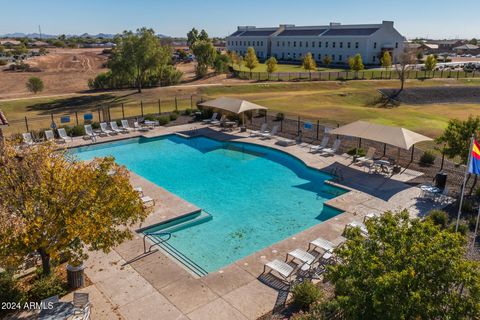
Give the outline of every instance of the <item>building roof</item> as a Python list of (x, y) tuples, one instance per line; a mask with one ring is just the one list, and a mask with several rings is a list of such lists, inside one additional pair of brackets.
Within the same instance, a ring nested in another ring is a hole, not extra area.
[(464, 41), (460, 40), (431, 40), (428, 42), (440, 45), (454, 45), (458, 43), (462, 43)]
[(276, 35), (280, 37), (283, 36), (317, 36), (325, 32), (328, 29), (287, 29)]
[(8, 125), (8, 121), (7, 119), (1, 110), (0, 111), (0, 126), (4, 126)]
[(464, 45), (453, 48), (453, 50), (475, 50), (479, 49), (479, 47), (475, 45), (471, 44), (464, 44)]
[(367, 36), (372, 34), (379, 30), (379, 28), (332, 28), (323, 34), (325, 36)]
[(0, 40), (0, 45), (8, 44), (13, 45), (20, 45), (21, 43), (21, 42), (17, 40), (7, 39), (3, 39), (5, 40)]
[(243, 36), (241, 37), (248, 36), (268, 36), (276, 32), (276, 29), (272, 28), (268, 28), (270, 29), (254, 29), (238, 30), (229, 36), (230, 37)]

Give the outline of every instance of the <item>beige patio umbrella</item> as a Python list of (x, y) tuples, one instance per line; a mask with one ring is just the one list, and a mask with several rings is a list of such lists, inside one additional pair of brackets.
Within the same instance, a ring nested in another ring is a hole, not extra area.
[(200, 103), (199, 105), (201, 106), (215, 108), (238, 114), (242, 113), (242, 124), (244, 125), (245, 121), (244, 116), (244, 111), (257, 110), (267, 110), (268, 108), (256, 104), (245, 100), (233, 98), (225, 97), (221, 97), (216, 99)]

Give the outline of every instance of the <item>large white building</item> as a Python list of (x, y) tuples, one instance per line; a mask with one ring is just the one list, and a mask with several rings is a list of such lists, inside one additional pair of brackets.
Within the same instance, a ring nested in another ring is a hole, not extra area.
[(249, 47), (253, 47), (257, 54), (258, 58), (262, 60), (272, 56), (281, 61), (301, 60), (309, 51), (320, 63), (326, 55), (330, 56), (334, 64), (348, 63), (348, 58), (360, 53), (365, 64), (378, 64), (384, 51), (388, 51), (394, 57), (404, 50), (404, 38), (394, 27), (394, 23), (390, 21), (384, 21), (380, 24), (344, 25), (337, 23), (331, 23), (326, 26), (307, 26), (281, 25), (277, 28), (258, 28), (254, 26), (239, 26), (236, 32), (226, 38), (227, 49), (243, 56)]

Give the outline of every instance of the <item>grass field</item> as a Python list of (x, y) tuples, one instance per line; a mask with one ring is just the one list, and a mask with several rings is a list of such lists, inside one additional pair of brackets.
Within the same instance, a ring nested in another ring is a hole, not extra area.
[[(434, 137), (440, 134), (449, 120), (454, 118), (465, 119), (470, 115), (480, 115), (480, 104), (433, 104), (413, 105), (405, 104), (392, 108), (379, 107), (375, 102), (380, 96), (377, 90), (381, 88), (395, 88), (399, 85), (398, 81), (354, 81), (342, 82), (334, 81), (326, 82), (288, 83), (266, 83), (220, 86), (146, 89), (141, 95), (131, 91), (110, 92), (101, 94), (63, 97), (59, 98), (42, 98), (6, 101), (0, 101), (0, 107), (15, 126), (6, 129), (6, 133), (25, 131), (23, 120), (24, 116), (40, 118), (29, 123), (30, 129), (38, 129), (48, 127), (50, 123), (50, 113), (56, 113), (55, 120), (58, 124), (59, 114), (71, 114), (71, 125), (74, 121), (73, 113), (78, 110), (80, 123), (82, 123), (82, 114), (87, 110), (93, 110), (94, 119), (98, 119), (96, 108), (100, 105), (110, 105), (112, 117), (122, 118), (120, 104), (124, 103), (124, 116), (140, 116), (140, 101), (143, 101), (144, 113), (158, 113), (158, 99), (161, 99), (162, 112), (174, 110), (174, 95), (178, 95), (177, 103), (180, 110), (190, 107), (190, 95), (193, 95), (193, 104), (202, 97), (206, 99), (227, 96), (242, 98), (269, 107), (271, 113), (300, 114), (304, 119), (317, 120), (326, 123), (336, 123), (343, 124), (362, 119), (382, 124), (402, 126), (421, 133)], [(451, 79), (442, 80), (408, 81), (407, 87), (447, 86), (464, 85), (480, 85), (480, 80), (476, 79), (455, 80)]]
[[(290, 72), (294, 73), (303, 72), (308, 72), (304, 69), (303, 69), (301, 65), (279, 64), (277, 66), (277, 70), (274, 72)], [(252, 72), (266, 72), (266, 65), (263, 63), (259, 63), (256, 68), (252, 69)], [(343, 71), (343, 69), (329, 68), (317, 68), (317, 71)], [(239, 70), (244, 72), (250, 72), (250, 71), (247, 67), (243, 66), (239, 69), (238, 66), (239, 65), (235, 65), (233, 66), (235, 70)]]

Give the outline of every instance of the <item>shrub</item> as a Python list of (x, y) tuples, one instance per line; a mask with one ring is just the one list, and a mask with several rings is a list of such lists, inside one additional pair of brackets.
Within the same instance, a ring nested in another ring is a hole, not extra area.
[(364, 149), (360, 148), (359, 148), (357, 152), (357, 148), (352, 148), (347, 151), (347, 154), (351, 156), (355, 156), (356, 155), (362, 157), (366, 155), (366, 153)]
[(306, 281), (294, 286), (292, 291), (293, 297), (293, 304), (299, 308), (303, 310), (308, 310), (313, 303), (318, 301), (322, 297), (322, 293), (320, 289), (310, 281)]
[(170, 122), (170, 118), (167, 116), (161, 116), (156, 119), (159, 121), (159, 125), (163, 125), (161, 126), (168, 124)]
[(192, 113), (192, 109), (187, 108), (187, 109), (184, 110), (184, 115), (188, 115), (187, 116), (191, 114)]
[(155, 121), (156, 119), (156, 117), (152, 115), (148, 115), (144, 117), (144, 120), (151, 121)]
[[(16, 280), (14, 279), (12, 274), (7, 272), (0, 272), (0, 296), (2, 301), (9, 302), (15, 302), (20, 303), (24, 302), (25, 298), (24, 294), (22, 292), (19, 288)], [(6, 314), (8, 310), (0, 308), (0, 316)]]
[(427, 216), (427, 220), (431, 221), (436, 225), (443, 229), (447, 227), (449, 221), (449, 217), (447, 213), (445, 211), (439, 210), (431, 210)]
[(421, 157), (420, 159), (420, 163), (424, 165), (433, 165), (435, 161), (436, 157), (433, 153), (434, 152), (429, 151), (425, 151)]
[(468, 226), (470, 231), (474, 231), (476, 226), (477, 217), (472, 215), (473, 216), (469, 216), (467, 222), (468, 220)]
[(277, 113), (276, 118), (277, 121), (282, 121), (286, 118), (285, 117), (284, 113)]
[(474, 208), (473, 201), (469, 199), (465, 199), (462, 205), (462, 211), (471, 213), (474, 212)]
[(69, 126), (65, 127), (66, 134), (72, 137), (82, 136), (85, 135), (85, 131), (84, 126), (80, 125), (77, 125), (73, 126)]
[(35, 301), (39, 301), (46, 298), (56, 295), (60, 296), (66, 294), (67, 291), (64, 283), (58, 278), (53, 274), (50, 276), (37, 278), (32, 285), (31, 289), (29, 291), (29, 299)]
[(169, 117), (170, 121), (175, 121), (178, 117), (178, 113), (174, 112), (170, 113)]
[[(463, 223), (459, 223), (458, 230), (459, 233), (465, 236), (466, 235), (467, 235), (469, 227), (467, 224)], [(456, 225), (454, 222), (450, 227), (450, 231), (455, 232)]]

